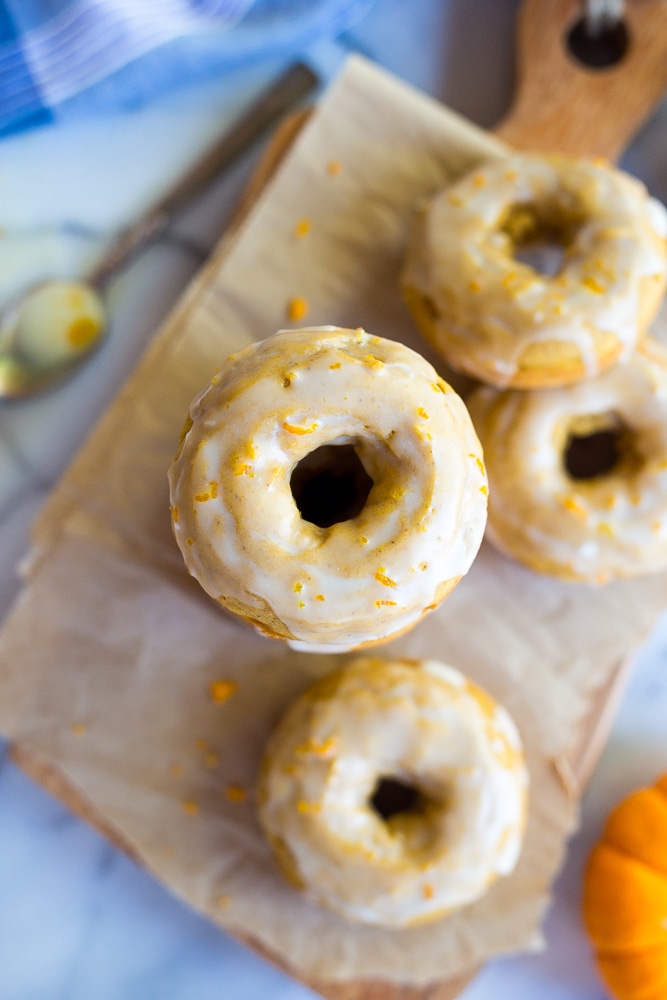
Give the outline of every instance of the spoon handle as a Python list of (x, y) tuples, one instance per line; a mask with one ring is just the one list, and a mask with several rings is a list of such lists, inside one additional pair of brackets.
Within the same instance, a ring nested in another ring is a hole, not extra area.
[(118, 269), (140, 249), (159, 236), (171, 221), (172, 217), (193, 198), (200, 193), (227, 167), (251, 146), (258, 138), (319, 83), (318, 76), (304, 63), (295, 63), (273, 82), (187, 172), (166, 195), (151, 206), (145, 214), (128, 228), (123, 230), (88, 276), (86, 281), (100, 292)]

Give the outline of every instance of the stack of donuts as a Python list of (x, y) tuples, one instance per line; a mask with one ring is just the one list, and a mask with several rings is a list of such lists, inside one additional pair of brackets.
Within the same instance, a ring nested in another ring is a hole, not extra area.
[(603, 162), (557, 156), (514, 155), (477, 169), (435, 197), (418, 212), (402, 277), (403, 294), (422, 332), (452, 367), (486, 384), (472, 392), (467, 402), (484, 450), (490, 482), (488, 537), (499, 549), (534, 570), (570, 580), (599, 584), (667, 568), (667, 352), (646, 334), (662, 300), (666, 287), (667, 212), (638, 181)]
[[(170, 473), (172, 526), (188, 570), (214, 600), (265, 635), (310, 652), (345, 652), (384, 642), (412, 627), (446, 598), (473, 563), (486, 528), (487, 480), (479, 441), (462, 400), (421, 355), (398, 343), (357, 330), (327, 327), (282, 331), (231, 356), (193, 402)], [(503, 707), (452, 667), (438, 661), (372, 658), (348, 661), (301, 696), (278, 727), (267, 748), (259, 786), (259, 817), (278, 865), (292, 885), (347, 920), (397, 928), (436, 919), (480, 897), (495, 880), (515, 869), (525, 829), (528, 776), (517, 728)]]

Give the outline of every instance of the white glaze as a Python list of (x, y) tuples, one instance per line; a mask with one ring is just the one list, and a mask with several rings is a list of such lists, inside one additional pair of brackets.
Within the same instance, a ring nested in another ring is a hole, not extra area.
[[(549, 342), (574, 346), (588, 378), (601, 371), (601, 334), (610, 335), (617, 346), (605, 363), (605, 368), (618, 357), (627, 358), (655, 313), (667, 279), (665, 235), (667, 231), (667, 212), (657, 200), (648, 198), (642, 183), (601, 163), (555, 156), (544, 157), (515, 155), (479, 168), (436, 196), (417, 217), (402, 278), (403, 286), (429, 298), (438, 313), (426, 332), (451, 365), (500, 388), (512, 384), (528, 346)], [(520, 205), (547, 206), (553, 215), (583, 215), (557, 275), (543, 275), (513, 256), (511, 240), (501, 231), (506, 211)], [(561, 381), (574, 380), (567, 370)]]
[[(486, 522), (486, 480), (478, 441), (464, 403), (423, 358), (405, 346), (357, 331), (329, 327), (282, 332), (233, 356), (191, 406), (193, 424), (170, 471), (174, 532), (188, 568), (213, 598), (231, 598), (259, 610), (267, 605), (296, 641), (316, 649), (347, 648), (386, 637), (413, 624), (437, 602), (438, 587), (467, 573), (479, 547)], [(302, 519), (289, 487), (293, 468), (308, 454), (331, 443), (351, 443), (375, 484), (363, 510), (353, 519), (322, 529)]]
[[(667, 568), (667, 351), (648, 338), (630, 360), (593, 380), (575, 386), (532, 393), (481, 388), (470, 396), (470, 409), (487, 457), (491, 494), (487, 535), (492, 542), (527, 565), (566, 577), (600, 583), (619, 577), (630, 577)], [(563, 462), (563, 448), (573, 421), (597, 415), (614, 414), (631, 433), (637, 460), (629, 469), (622, 463), (607, 474), (586, 480), (572, 479)]]
[[(525, 819), (528, 778), (517, 730), (507, 712), (450, 666), (431, 660), (416, 661), (364, 658), (353, 661), (305, 693), (290, 709), (269, 743), (260, 791), (260, 817), (271, 842), (287, 850), (292, 878), (299, 878), (309, 896), (351, 920), (396, 927), (432, 920), (479, 897), (497, 877), (512, 872), (520, 852)], [(417, 788), (428, 802), (419, 811), (399, 813), (385, 821), (368, 802), (381, 777), (393, 777)]]

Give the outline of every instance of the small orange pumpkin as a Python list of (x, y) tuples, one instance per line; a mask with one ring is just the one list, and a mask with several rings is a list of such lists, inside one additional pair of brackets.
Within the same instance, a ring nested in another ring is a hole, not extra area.
[(665, 1000), (667, 996), (667, 773), (651, 787), (639, 789), (621, 802), (610, 814), (600, 841), (593, 850), (586, 870), (583, 903), (584, 919), (595, 949), (600, 970), (613, 995), (620, 1000)]

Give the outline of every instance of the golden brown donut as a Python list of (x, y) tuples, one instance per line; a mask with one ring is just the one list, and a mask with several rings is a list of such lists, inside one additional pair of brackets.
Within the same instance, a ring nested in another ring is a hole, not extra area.
[(667, 569), (667, 351), (648, 337), (629, 361), (594, 379), (573, 386), (530, 393), (513, 390), (503, 392), (487, 387), (476, 390), (469, 399), (470, 411), (484, 447), (490, 482), (490, 499), (487, 538), (501, 550), (535, 570), (571, 580), (599, 583)]
[(521, 848), (525, 822), (528, 778), (518, 733), (507, 711), (453, 668), (434, 660), (359, 658), (312, 686), (293, 704), (273, 734), (266, 752), (259, 790), (260, 818), (278, 863), (287, 878), (311, 898), (353, 921), (398, 928), (433, 920), (480, 897), (494, 880), (513, 871)]
[[(666, 288), (667, 214), (640, 182), (604, 163), (556, 155), (544, 156), (516, 154), (479, 167), (456, 184), (438, 193), (417, 215), (401, 280), (404, 297), (423, 333), (452, 367), (498, 388), (536, 388), (569, 384), (598, 374), (631, 353), (655, 315)], [(531, 247), (551, 243), (551, 256), (562, 256), (553, 275), (534, 268), (525, 258)]]
[[(264, 632), (310, 649), (336, 651), (386, 639), (414, 625), (428, 611), (438, 605), (469, 568), (480, 546), (486, 519), (486, 480), (480, 447), (464, 403), (423, 358), (405, 346), (356, 330), (329, 327), (284, 331), (233, 356), (192, 404), (190, 419), (169, 474), (174, 533), (188, 569), (214, 599)], [(327, 509), (341, 479), (350, 496), (344, 511)]]

